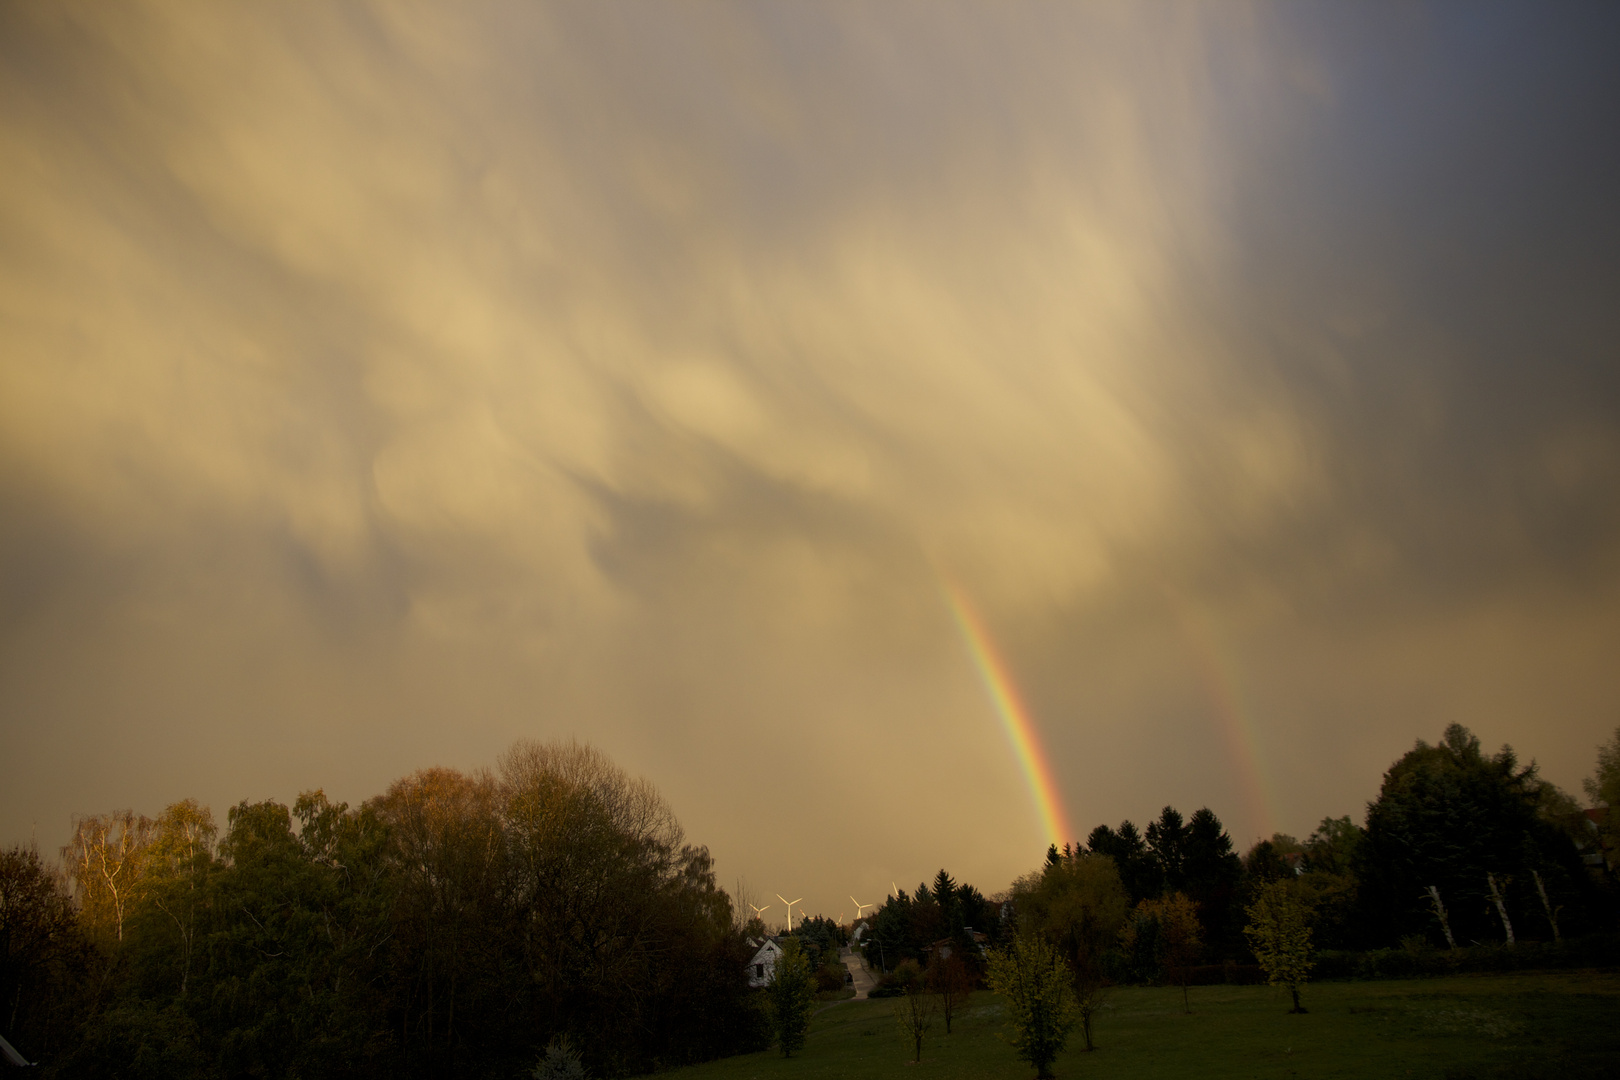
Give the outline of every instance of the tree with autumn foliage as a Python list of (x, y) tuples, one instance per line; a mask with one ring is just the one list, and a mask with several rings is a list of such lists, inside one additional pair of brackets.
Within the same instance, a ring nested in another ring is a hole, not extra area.
[(1140, 973), (1158, 975), (1183, 990), (1184, 1012), (1190, 1013), (1188, 986), (1191, 966), (1197, 961), (1202, 948), (1201, 929), (1196, 906), (1185, 894), (1174, 892), (1161, 899), (1140, 901), (1121, 932), (1120, 941), (1126, 955)]
[(75, 818), (73, 837), (61, 853), (71, 879), (84, 927), (107, 947), (123, 942), (126, 914), (141, 889), (157, 824), (148, 817), (125, 810), (103, 815), (89, 815)]

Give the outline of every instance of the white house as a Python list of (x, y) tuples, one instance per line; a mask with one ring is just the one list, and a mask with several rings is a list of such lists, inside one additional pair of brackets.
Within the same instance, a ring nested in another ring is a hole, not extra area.
[(782, 953), (782, 949), (774, 940), (767, 938), (760, 945), (746, 968), (750, 987), (762, 987), (768, 985), (772, 978), (776, 961)]

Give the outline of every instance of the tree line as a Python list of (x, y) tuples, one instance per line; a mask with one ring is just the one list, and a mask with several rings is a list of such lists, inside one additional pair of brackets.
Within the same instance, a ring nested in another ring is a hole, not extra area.
[[(1074, 1027), (1093, 1049), (1093, 1024), (1113, 984), (1174, 983), (1186, 1010), (1194, 977), (1262, 977), (1291, 991), (1292, 1011), (1304, 1011), (1300, 995), (1317, 950), (1448, 949), (1484, 944), (1510, 948), (1530, 938), (1553, 942), (1616, 930), (1620, 907), (1620, 820), (1620, 731), (1599, 751), (1597, 773), (1585, 788), (1600, 810), (1591, 815), (1507, 747), (1488, 755), (1468, 729), (1453, 723), (1433, 747), (1421, 740), (1390, 767), (1360, 826), (1345, 816), (1325, 819), (1304, 842), (1278, 833), (1239, 856), (1217, 816), (1206, 807), (1186, 817), (1170, 806), (1143, 830), (1131, 822), (1095, 827), (1084, 842), (1050, 846), (1042, 864), (992, 901), (953, 883), (945, 871), (911, 898), (900, 892), (872, 914), (863, 952), (895, 994), (922, 995), (943, 984), (942, 955), (965, 958), (972, 973), (1008, 998), (1014, 1049), (1044, 1076)], [(985, 949), (941, 950), (945, 938), (965, 942), (968, 925), (983, 932)], [(922, 1040), (924, 1008), (914, 1003), (901, 1011), (902, 1026)]]
[[(690, 845), (658, 792), (586, 746), (522, 742), (488, 771), (420, 770), (356, 809), (307, 791), (291, 804), (243, 801), (228, 811), (222, 830), (207, 807), (182, 799), (153, 819), (127, 812), (80, 817), (57, 870), (29, 846), (0, 853), (0, 1031), (58, 1076), (176, 1077), (478, 1074), (627, 1075), (763, 1047), (774, 1035), (785, 1053), (801, 1044), (813, 994), (843, 985), (838, 951), (850, 929), (813, 916), (786, 943), (785, 979), (763, 994), (749, 991), (745, 969), (764, 925), (738, 919), (704, 848)], [(1256, 965), (1298, 995), (1315, 949), (1436, 949), (1613, 932), (1619, 907), (1620, 820), (1587, 813), (1506, 747), (1487, 755), (1468, 729), (1453, 724), (1434, 747), (1421, 741), (1391, 766), (1362, 823), (1328, 817), (1304, 842), (1279, 833), (1239, 855), (1214, 812), (1165, 810), (1145, 827), (1098, 825), (1083, 842), (1050, 847), (1041, 865), (992, 898), (946, 873), (894, 895), (861, 922), (859, 943), (918, 1053), (937, 1006), (948, 1031), (953, 1013), (983, 980), (1009, 996), (1012, 1016), (1048, 1026), (1013, 1041), (1048, 1064), (1073, 1024), (1093, 1047), (1093, 1023), (1114, 983), (1175, 983), (1184, 1006), (1199, 975)], [(1603, 807), (1620, 805), (1620, 730), (1586, 790)]]
[(208, 809), (184, 799), (152, 819), (128, 812), (80, 818), (58, 873), (28, 847), (0, 854), (0, 998), (7, 1038), (58, 1076), (440, 1076), (526, 1073), (549, 1054), (581, 1061), (595, 1075), (624, 1075), (759, 1048), (768, 1036), (762, 1012), (743, 969), (751, 953), (704, 847), (690, 845), (658, 792), (587, 746), (519, 742), (490, 773), (431, 768), (404, 778), (356, 809), (309, 791), (292, 804), (245, 801), (229, 809), (222, 834)]

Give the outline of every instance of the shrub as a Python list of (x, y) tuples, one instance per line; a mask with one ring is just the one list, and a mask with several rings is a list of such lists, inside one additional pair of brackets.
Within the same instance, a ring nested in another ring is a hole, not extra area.
[(580, 1051), (565, 1034), (552, 1039), (530, 1074), (536, 1080), (584, 1080), (586, 1075)]
[(808, 959), (804, 956), (796, 939), (788, 938), (782, 953), (775, 962), (772, 980), (767, 989), (772, 1021), (779, 1047), (784, 1057), (790, 1057), (804, 1045), (814, 1000), (814, 984)]

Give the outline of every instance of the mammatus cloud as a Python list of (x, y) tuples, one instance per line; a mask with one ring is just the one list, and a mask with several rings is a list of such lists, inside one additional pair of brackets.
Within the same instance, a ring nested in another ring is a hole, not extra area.
[[(356, 801), (421, 764), (486, 765), (513, 736), (579, 735), (654, 779), (727, 874), (797, 879), (817, 904), (938, 869), (995, 890), (1036, 858), (1047, 840), (950, 619), (947, 576), (979, 605), (1044, 732), (1077, 823), (1210, 803), (1240, 838), (1358, 810), (1390, 759), (1455, 718), (1540, 757), (1571, 788), (1616, 707), (1601, 643), (1613, 640), (1620, 445), (1601, 244), (1617, 220), (1590, 176), (1620, 172), (1598, 138), (1616, 97), (1577, 31), (1493, 24), (1471, 39), (1447, 9), (1329, 19), (1260, 9), (758, 8), (354, 5), (291, 16), (267, 6), (184, 13), (158, 6), (11, 11), (1, 47), (0, 434), (5, 602), (0, 739), (34, 770), (1, 803), (12, 835), (36, 817), (47, 840), (71, 812), (201, 795), (216, 805), (319, 785)], [(1503, 105), (1476, 41), (1494, 42), (1497, 79), (1553, 87)]]

